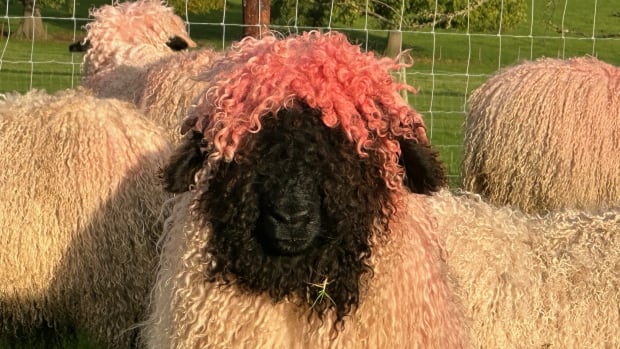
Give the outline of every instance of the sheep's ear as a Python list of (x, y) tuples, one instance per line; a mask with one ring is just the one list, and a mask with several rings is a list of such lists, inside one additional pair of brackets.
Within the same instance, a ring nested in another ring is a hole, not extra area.
[(184, 39), (178, 36), (174, 36), (170, 38), (169, 39), (166, 43), (167, 46), (174, 51), (181, 51), (186, 49), (190, 46), (189, 45)]
[(69, 45), (69, 52), (85, 52), (92, 47), (89, 40), (83, 40), (85, 41), (80, 40), (73, 43)]
[(201, 142), (203, 137), (200, 132), (193, 131), (186, 135), (183, 141), (178, 147), (174, 153), (170, 158), (167, 165), (163, 168), (160, 174), (164, 187), (168, 192), (175, 193), (180, 193), (188, 191), (191, 185), (194, 184), (194, 177), (196, 173), (203, 165), (204, 157), (201, 147)]
[(420, 144), (413, 140), (399, 139), (401, 154), (399, 162), (405, 169), (405, 173), (404, 184), (414, 193), (424, 194), (428, 195), (433, 192), (437, 191), (443, 187), (447, 186), (447, 171), (445, 165), (440, 159), (438, 151), (426, 144)]

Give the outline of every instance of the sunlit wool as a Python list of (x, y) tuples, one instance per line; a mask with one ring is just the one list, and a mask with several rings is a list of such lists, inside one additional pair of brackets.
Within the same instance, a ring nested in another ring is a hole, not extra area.
[(466, 309), (466, 314), (471, 320), (471, 336), (474, 348), (620, 348), (618, 330), (620, 323), (620, 209), (616, 207), (603, 210), (583, 211), (567, 209), (543, 216), (525, 214), (506, 207), (501, 208), (487, 203), (475, 195), (465, 193), (454, 195), (445, 191), (427, 198), (425, 205), (436, 220), (438, 234), (445, 245), (449, 273), (459, 285), (458, 290)]
[(198, 73), (207, 70), (217, 54), (216, 51), (206, 48), (186, 52), (185, 48), (196, 46), (185, 30), (183, 21), (173, 13), (172, 8), (156, 1), (139, 1), (134, 3), (121, 3), (115, 6), (105, 5), (93, 12), (94, 21), (87, 25), (87, 41), (90, 47), (81, 47), (87, 52), (84, 61), (84, 85), (92, 89), (97, 96), (118, 98), (132, 102), (143, 112), (146, 117), (158, 123), (168, 131), (174, 141), (178, 141), (182, 137), (178, 126), (190, 109), (194, 98), (205, 88), (205, 84), (196, 78)]
[(138, 93), (135, 100), (136, 105), (149, 119), (153, 120), (169, 131), (174, 141), (179, 141), (181, 137), (180, 126), (181, 122), (191, 109), (193, 101), (207, 86), (205, 82), (197, 78), (198, 74), (208, 69), (216, 58), (217, 52), (209, 49), (200, 49), (186, 52), (180, 52), (162, 59), (148, 67), (144, 76), (143, 90)]
[(564, 60), (547, 58), (523, 63), (501, 71), (473, 92), (469, 100), (465, 129), (462, 174), (464, 188), (482, 195), (494, 203), (502, 205), (509, 204), (528, 212), (545, 212), (563, 208), (586, 209), (620, 204), (620, 162), (616, 160), (620, 154), (620, 69), (590, 56)]
[(162, 205), (169, 196), (160, 185), (156, 173), (170, 152), (170, 145), (163, 130), (142, 117), (132, 104), (110, 99), (98, 99), (82, 89), (62, 91), (52, 95), (36, 90), (23, 95), (13, 94), (0, 101), (0, 162), (3, 166), (0, 175), (0, 337), (10, 338), (13, 343), (25, 341), (24, 348), (38, 342), (44, 348), (68, 345), (77, 333), (106, 348), (131, 348), (136, 344), (139, 331), (131, 327), (143, 320), (157, 266), (155, 245), (163, 226), (158, 220)]

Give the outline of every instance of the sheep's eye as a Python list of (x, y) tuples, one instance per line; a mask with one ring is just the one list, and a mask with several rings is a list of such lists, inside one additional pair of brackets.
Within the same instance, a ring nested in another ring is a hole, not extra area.
[(181, 51), (187, 49), (189, 46), (187, 42), (182, 38), (178, 36), (172, 36), (166, 43), (166, 45), (174, 51)]

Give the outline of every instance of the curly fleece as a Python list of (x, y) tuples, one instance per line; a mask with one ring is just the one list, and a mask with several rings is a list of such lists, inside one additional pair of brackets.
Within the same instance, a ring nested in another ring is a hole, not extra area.
[(2, 167), (0, 174), (0, 284), (0, 344), (5, 338), (19, 348), (53, 348), (58, 341), (61, 348), (74, 347), (75, 332), (85, 336), (97, 347), (113, 349), (130, 348), (136, 341), (138, 330), (132, 326), (144, 316), (156, 265), (156, 241), (162, 228), (158, 219), (161, 208), (168, 196), (157, 183), (156, 171), (170, 152), (170, 145), (163, 130), (144, 118), (132, 105), (113, 99), (97, 99), (85, 89), (70, 89), (51, 94), (33, 90), (24, 95), (12, 94), (0, 99), (0, 160)]
[(390, 72), (403, 66), (389, 58), (376, 58), (372, 52), (363, 53), (359, 46), (350, 44), (343, 34), (332, 32), (324, 34), (313, 31), (282, 39), (271, 36), (262, 39), (246, 38), (235, 45), (201, 78), (209, 81), (211, 86), (195, 100), (196, 107), (185, 122), (184, 129), (193, 128), (204, 133), (205, 138), (213, 148), (209, 158), (212, 163), (224, 159), (231, 162), (244, 134), (260, 132), (262, 116), (274, 114), (300, 100), (311, 108), (322, 111), (321, 119), (327, 127), (341, 127), (348, 139), (356, 144), (358, 153), (364, 157), (370, 152), (375, 152), (385, 163), (382, 174), (388, 187), (392, 189), (402, 187), (402, 168), (398, 165), (399, 145), (395, 137), (412, 138), (423, 144), (428, 143), (422, 118), (400, 97), (399, 92), (404, 89), (415, 92), (412, 87), (394, 82)]
[(473, 348), (620, 348), (620, 281), (619, 277), (620, 259), (620, 206), (604, 210), (582, 211), (571, 209), (562, 210), (542, 216), (525, 214), (507, 207), (497, 207), (487, 203), (478, 196), (465, 192), (454, 195), (445, 190), (435, 195), (425, 198), (430, 214), (436, 218), (435, 226), (446, 251), (448, 270), (460, 286), (456, 289), (464, 303), (470, 322), (470, 332)]
[(149, 66), (144, 75), (142, 88), (138, 89), (134, 102), (139, 109), (144, 112), (145, 116), (161, 125), (170, 132), (174, 140), (178, 140), (182, 137), (179, 128), (181, 122), (191, 107), (193, 99), (205, 89), (206, 85), (204, 81), (198, 81), (194, 78), (207, 68), (217, 56), (217, 52), (209, 49), (202, 49), (176, 53), (168, 56)]
[(153, 62), (166, 55), (173, 52), (166, 44), (170, 38), (177, 36), (185, 40), (190, 47), (195, 47), (196, 43), (190, 39), (182, 19), (174, 14), (173, 8), (166, 6), (164, 2), (147, 0), (142, 0), (133, 2), (116, 2), (112, 5), (107, 5), (91, 10), (90, 16), (95, 20), (85, 25), (87, 33), (86, 40), (90, 41), (91, 47), (84, 57), (84, 72), (85, 76), (91, 76), (122, 65), (137, 66), (141, 67)]
[(540, 213), (565, 208), (589, 209), (620, 204), (620, 164), (617, 160), (620, 152), (620, 68), (592, 57), (578, 57), (564, 60), (548, 58), (525, 62), (499, 72), (473, 92), (468, 102), (468, 114), (465, 121), (462, 175), (464, 189), (486, 196), (493, 204), (512, 205), (530, 213)]

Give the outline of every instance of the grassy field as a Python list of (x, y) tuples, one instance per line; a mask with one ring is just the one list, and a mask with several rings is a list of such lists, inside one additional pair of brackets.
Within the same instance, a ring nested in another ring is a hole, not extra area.
[[(541, 57), (568, 57), (584, 55), (592, 55), (620, 67), (620, 16), (615, 2), (590, 0), (556, 1), (556, 6), (549, 6), (553, 1), (537, 0), (529, 10), (527, 20), (515, 28), (501, 33), (470, 33), (464, 30), (426, 30), (403, 33), (403, 47), (409, 49), (415, 64), (407, 70), (406, 81), (419, 90), (417, 94), (408, 96), (410, 103), (424, 115), (433, 144), (439, 147), (443, 158), (448, 164), (453, 186), (457, 186), (462, 140), (462, 127), (466, 100), (469, 94), (499, 68), (513, 65), (523, 60)], [(34, 42), (0, 38), (0, 93), (12, 91), (26, 91), (33, 87), (53, 91), (79, 85), (82, 55), (69, 53), (67, 47), (73, 41), (82, 37), (81, 25), (85, 25), (89, 7), (109, 3), (109, 0), (92, 0), (76, 4), (75, 20), (71, 18), (71, 11), (64, 9), (43, 11), (44, 15), (50, 17), (65, 17), (65, 19), (50, 18), (45, 20), (49, 36), (47, 41)], [(203, 15), (190, 14), (185, 18), (191, 22), (190, 34), (200, 45), (220, 49), (241, 37), (241, 0), (226, 1), (226, 10)], [(360, 20), (355, 25), (345, 28), (336, 24), (331, 28), (345, 31), (351, 39), (366, 49), (382, 53), (387, 33), (371, 21)], [(0, 17), (0, 26), (6, 31), (17, 26), (19, 19)], [(21, 9), (17, 5), (9, 9), (9, 16), (21, 16)], [(284, 33), (295, 29), (277, 28)], [(81, 348), (91, 348), (87, 343)]]

